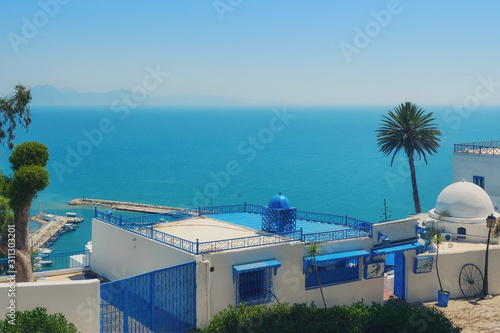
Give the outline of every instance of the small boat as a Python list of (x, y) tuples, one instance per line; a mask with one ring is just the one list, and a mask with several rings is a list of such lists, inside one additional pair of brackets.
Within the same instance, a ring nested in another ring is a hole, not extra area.
[(53, 261), (47, 260), (42, 260), (38, 261), (38, 264), (42, 266), (45, 266), (52, 265)]

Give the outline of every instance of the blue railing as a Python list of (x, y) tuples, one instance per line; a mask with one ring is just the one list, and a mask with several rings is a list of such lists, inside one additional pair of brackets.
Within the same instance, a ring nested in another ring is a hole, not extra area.
[[(186, 209), (173, 212), (156, 214), (151, 214), (132, 218), (128, 218), (129, 221), (140, 224), (145, 224), (158, 223), (196, 216), (215, 214), (240, 213), (247, 212), (247, 213), (262, 214), (263, 206), (261, 206), (244, 203), (245, 204), (218, 206), (199, 207), (198, 209)], [(364, 224), (371, 224), (371, 223), (346, 216), (319, 213), (302, 211), (297, 211), (297, 219), (300, 220), (325, 223), (339, 225), (349, 227), (355, 227)]]
[(165, 233), (154, 229), (154, 224), (202, 215), (221, 214), (244, 212), (262, 214), (263, 207), (246, 203), (237, 205), (201, 207), (197, 209), (186, 209), (168, 213), (154, 214), (126, 219), (121, 216), (116, 216), (95, 210), (96, 218), (130, 231), (194, 254), (206, 253), (272, 244), (295, 241), (301, 241), (306, 243), (331, 241), (363, 237), (372, 237), (373, 228), (371, 223), (345, 216), (297, 211), (297, 219), (344, 226), (348, 229), (306, 234), (302, 234), (302, 230), (297, 231), (262, 235), (205, 242), (194, 242)]
[(245, 204), (240, 204), (238, 205), (214, 206), (204, 207), (200, 207), (199, 210), (199, 215), (221, 214), (236, 213), (241, 212), (245, 212)]
[(500, 155), (500, 140), (492, 141), (477, 142), (457, 144), (454, 145), (454, 152), (461, 152), (479, 154)]
[(282, 243), (296, 241), (301, 241), (302, 237), (302, 230), (287, 232), (280, 233), (246, 237), (205, 242), (198, 242), (198, 249), (197, 253), (201, 254), (226, 250), (253, 247), (265, 245)]
[[(34, 273), (39, 272), (58, 270), (73, 268), (79, 268), (88, 267), (90, 264), (90, 259), (89, 250), (80, 250), (76, 251), (71, 251), (45, 254), (31, 255), (32, 267)], [(9, 269), (8, 262), (8, 258), (0, 259), (0, 276), (8, 275)], [(71, 260), (71, 256), (80, 256), (79, 260)]]
[(154, 229), (154, 224), (147, 226), (131, 222), (121, 217), (115, 217), (109, 214), (96, 210), (95, 211), (95, 218), (132, 232), (155, 240), (185, 251), (196, 254), (243, 248), (244, 247), (252, 247), (279, 243), (297, 241), (301, 241), (301, 231), (290, 232), (267, 235), (246, 237), (216, 241), (206, 242), (194, 242), (159, 231)]
[(369, 227), (344, 229), (325, 232), (312, 233), (303, 235), (302, 240), (306, 244), (317, 242), (315, 243), (320, 243), (333, 241), (346, 239), (350, 239), (364, 237), (371, 237), (373, 233), (373, 227), (371, 226)]

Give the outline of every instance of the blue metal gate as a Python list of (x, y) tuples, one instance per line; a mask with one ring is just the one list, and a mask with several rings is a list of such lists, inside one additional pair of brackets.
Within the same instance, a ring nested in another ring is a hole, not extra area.
[(400, 299), (406, 299), (405, 291), (406, 269), (405, 257), (403, 251), (399, 251), (394, 253), (395, 258), (394, 269), (394, 295)]
[(196, 262), (191, 262), (147, 273), (101, 285), (100, 326), (100, 332), (182, 332), (196, 327)]

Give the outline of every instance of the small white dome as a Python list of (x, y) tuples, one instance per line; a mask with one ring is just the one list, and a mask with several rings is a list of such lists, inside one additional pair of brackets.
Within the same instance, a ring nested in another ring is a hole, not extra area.
[(494, 212), (493, 204), (489, 196), (482, 188), (475, 184), (464, 181), (460, 181), (452, 184), (446, 187), (440, 194), (437, 199), (435, 209), (435, 213), (441, 215), (445, 212), (454, 218), (464, 218), (468, 219), (485, 218)]

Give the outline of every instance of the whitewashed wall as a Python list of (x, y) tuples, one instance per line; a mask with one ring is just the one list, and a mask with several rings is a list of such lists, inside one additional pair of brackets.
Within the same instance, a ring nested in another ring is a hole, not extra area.
[(96, 219), (92, 219), (92, 252), (90, 266), (92, 271), (112, 281), (176, 265), (194, 261), (195, 255), (177, 249), (151, 239), (114, 226)]
[(378, 223), (373, 225), (373, 239), (374, 243), (378, 243), (378, 232), (382, 232), (388, 236), (391, 242), (393, 241), (412, 238), (416, 236), (416, 227), (418, 224), (418, 218), (409, 218), (407, 219), (400, 220)]
[[(463, 298), (459, 285), (459, 274), (463, 266), (469, 263), (476, 264), (484, 275), (485, 252), (486, 244), (484, 249), (457, 253), (439, 253), (439, 270), (443, 288), (451, 293), (450, 298)], [(413, 274), (414, 259), (408, 262), (411, 269), (408, 275), (408, 284), (416, 286), (408, 290), (408, 301), (413, 302), (432, 301), (437, 299), (437, 292), (439, 285), (434, 264), (432, 272), (421, 274)], [(500, 295), (500, 248), (490, 249), (489, 256), (489, 293), (493, 295)], [(444, 242), (442, 246), (447, 246)]]
[[(323, 305), (319, 289), (305, 290), (305, 276), (303, 272), (303, 258), (307, 256), (304, 242), (288, 243), (229, 251), (197, 256), (197, 289), (197, 317), (199, 326), (204, 327), (212, 316), (231, 305), (236, 305), (236, 287), (232, 279), (232, 266), (249, 263), (274, 259), (278, 260), (282, 264), (273, 278), (274, 291), (280, 302), (297, 303), (309, 303), (313, 300), (318, 307)], [(324, 287), (325, 298), (328, 306), (345, 304), (349, 305), (362, 299), (367, 304), (383, 301), (383, 278), (364, 280), (364, 261), (360, 260), (360, 280)], [(377, 239), (378, 230), (387, 234), (392, 241), (415, 237), (415, 227), (419, 221), (415, 218), (381, 223), (374, 226), (374, 238), (367, 237), (319, 244), (323, 254), (351, 251), (364, 249), (369, 252), (373, 245), (379, 243)], [(407, 276), (413, 275), (413, 261), (416, 254), (413, 250), (405, 252)], [(416, 292), (415, 287), (406, 282), (407, 291)], [(211, 267), (214, 272), (206, 273)]]
[[(47, 308), (47, 313), (51, 314), (56, 313), (63, 313), (68, 321), (74, 323), (79, 331), (84, 332), (99, 332), (100, 318), (100, 284), (99, 280), (93, 279), (94, 280), (41, 282), (27, 283), (17, 283), (16, 288), (15, 302), (17, 311), (32, 310), (37, 307), (42, 307)], [(0, 317), (4, 320), (10, 300), (8, 296), (9, 284), (3, 282), (0, 286)]]
[[(206, 270), (210, 268), (204, 263), (199, 264), (197, 284), (198, 288), (198, 324), (201, 328), (208, 322), (208, 318), (231, 305), (236, 305), (236, 286), (233, 282), (232, 266), (242, 264), (275, 259), (282, 264), (273, 278), (274, 291), (280, 302), (297, 303), (309, 303), (313, 300), (318, 307), (323, 305), (319, 289), (305, 290), (305, 276), (303, 272), (303, 258), (307, 256), (304, 244), (299, 242), (282, 244), (237, 250), (204, 255), (202, 259), (209, 262), (214, 271), (209, 274), (210, 284), (208, 298), (205, 293), (207, 283)], [(362, 280), (353, 282), (324, 287), (325, 298), (328, 306), (339, 304), (351, 304), (363, 298), (368, 305), (373, 301), (381, 301), (383, 296), (383, 279)], [(363, 249), (371, 240), (367, 238), (329, 244), (320, 246), (324, 254), (328, 253)], [(364, 268), (361, 259), (360, 276), (363, 276)]]
[[(485, 185), (484, 190), (491, 196), (500, 196), (500, 156), (481, 154), (482, 155), (456, 152), (453, 155), (453, 182), (457, 182), (463, 179), (470, 182), (473, 182), (473, 176), (482, 176), (485, 180)], [(494, 205), (498, 208), (498, 203)]]

